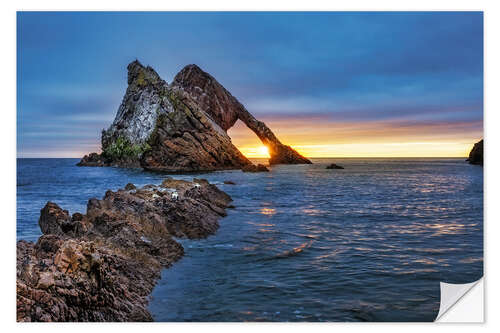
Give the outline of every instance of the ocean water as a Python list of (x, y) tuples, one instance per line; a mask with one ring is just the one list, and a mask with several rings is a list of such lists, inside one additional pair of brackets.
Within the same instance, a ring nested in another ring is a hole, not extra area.
[[(483, 275), (483, 168), (465, 163), (462, 159), (313, 159), (314, 165), (275, 165), (269, 173), (243, 173), (239, 170), (174, 176), (181, 179), (204, 177), (232, 196), (236, 208), (228, 210), (228, 216), (220, 220), (221, 226), (216, 235), (203, 240), (181, 240), (187, 254), (171, 268), (163, 271), (161, 279), (152, 293), (149, 308), (156, 321), (433, 321), (439, 311), (439, 282), (464, 283), (475, 281)], [(160, 183), (164, 175), (132, 169), (76, 167), (77, 159), (17, 159), (17, 238), (35, 241), (40, 234), (38, 223), (39, 211), (49, 199), (72, 212), (85, 212), (87, 200), (92, 197), (101, 198), (107, 189), (117, 190), (129, 182), (139, 185)], [(333, 162), (343, 165), (345, 170), (325, 170), (326, 165)], [(237, 185), (223, 185), (224, 180), (234, 181)]]

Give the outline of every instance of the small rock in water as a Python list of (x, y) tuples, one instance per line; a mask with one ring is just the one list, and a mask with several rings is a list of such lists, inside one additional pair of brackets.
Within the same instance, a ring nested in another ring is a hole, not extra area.
[(224, 181), (224, 184), (232, 185), (236, 185), (236, 183), (232, 181), (228, 180)]
[(345, 168), (341, 166), (334, 163), (330, 164), (330, 165), (325, 168), (327, 169), (343, 169)]
[(479, 142), (475, 143), (472, 149), (469, 154), (469, 156), (467, 160), (470, 164), (480, 165), (482, 166), (484, 162), (484, 149), (483, 144), (484, 146), (484, 140), (480, 140)]

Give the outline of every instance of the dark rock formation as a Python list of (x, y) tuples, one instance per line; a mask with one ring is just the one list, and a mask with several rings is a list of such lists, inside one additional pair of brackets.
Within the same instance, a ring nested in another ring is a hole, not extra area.
[(329, 165), (325, 168), (328, 169), (343, 169), (345, 168), (341, 166), (334, 163), (333, 163)]
[(39, 222), (43, 234), (36, 243), (21, 241), (17, 242), (17, 321), (151, 321), (152, 317), (147, 310), (148, 297), (160, 275), (161, 267), (167, 267), (183, 255), (183, 247), (171, 237), (203, 238), (215, 232), (218, 227), (218, 219), (226, 214), (231, 198), (203, 179), (196, 179), (192, 182), (168, 179), (160, 186), (149, 185), (139, 189), (107, 191), (102, 200), (89, 199), (86, 215), (76, 213), (71, 216), (56, 204), (49, 202), (41, 211)]
[(78, 164), (77, 162), (77, 166), (88, 166), (101, 167), (105, 166), (109, 164), (106, 160), (102, 154), (92, 153), (89, 154), (84, 156)]
[(470, 164), (481, 165), (482, 167), (483, 163), (484, 153), (483, 143), (483, 139), (476, 143), (475, 143), (471, 151), (470, 152), (469, 157), (467, 160)]
[(220, 127), (226, 131), (233, 126), (238, 119), (239, 119), (257, 135), (264, 145), (268, 147), (270, 157), (269, 164), (311, 164), (309, 160), (302, 156), (290, 147), (282, 144), (268, 127), (264, 123), (259, 121), (251, 115), (239, 101), (234, 97), (213, 77), (195, 65), (188, 65), (177, 74), (172, 84), (172, 89), (176, 91), (183, 91), (184, 101), (189, 105), (197, 105), (208, 114)]
[(128, 65), (128, 87), (115, 119), (109, 129), (103, 131), (101, 139), (102, 153), (86, 155), (77, 165), (82, 166), (106, 166), (141, 167), (148, 170), (173, 172), (206, 171), (224, 169), (238, 169), (251, 163), (232, 143), (226, 131), (240, 118), (270, 150), (270, 164), (287, 163), (312, 163), (291, 148), (282, 144), (265, 124), (257, 120), (221, 85), (211, 76), (195, 65), (187, 66), (177, 74), (172, 84), (168, 86), (151, 67), (144, 67), (137, 60)]
[(130, 183), (129, 183), (123, 188), (126, 190), (135, 190), (136, 188), (136, 186), (134, 184)]
[(251, 164), (244, 166), (242, 169), (243, 172), (269, 172), (269, 170), (265, 165), (261, 164), (256, 165), (252, 164)]

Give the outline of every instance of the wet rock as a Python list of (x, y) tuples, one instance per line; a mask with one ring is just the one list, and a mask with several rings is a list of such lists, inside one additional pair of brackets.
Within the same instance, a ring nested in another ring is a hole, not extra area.
[(45, 234), (64, 234), (63, 229), (67, 229), (71, 227), (71, 220), (69, 214), (67, 210), (63, 210), (56, 204), (51, 202), (47, 202), (45, 206), (40, 212), (39, 224), (41, 231)]
[(222, 183), (226, 184), (231, 185), (236, 185), (236, 183), (232, 181), (228, 180), (227, 180)]
[(242, 169), (243, 172), (269, 172), (269, 170), (265, 165), (261, 164), (256, 165), (252, 164), (244, 167)]
[(108, 164), (104, 157), (100, 154), (95, 153), (91, 153), (89, 154), (84, 156), (78, 164), (77, 162), (77, 166), (102, 167), (108, 165)]
[(325, 168), (328, 169), (343, 169), (345, 168), (341, 166), (334, 163), (333, 163), (329, 165)]
[(62, 209), (56, 204), (48, 201), (46, 205), (41, 211), (39, 221), (40, 230), (45, 234), (50, 234), (61, 235), (65, 234), (73, 236), (79, 235), (83, 233), (88, 229), (88, 225), (87, 221), (82, 214), (76, 213), (70, 218), (68, 211)]
[[(93, 198), (89, 200), (86, 214), (75, 213), (71, 219), (69, 213), (50, 201), (41, 211), (40, 226), (44, 234), (34, 243), (23, 241), (17, 243), (16, 285), (17, 289), (17, 321), (151, 321), (152, 317), (147, 310), (148, 297), (160, 275), (161, 267), (167, 267), (184, 255), (183, 247), (172, 237), (203, 238), (214, 233), (219, 226), (218, 220), (229, 206), (232, 198), (202, 178), (192, 182), (169, 179), (163, 183), (169, 187), (151, 185), (147, 188), (139, 188), (132, 193), (127, 190), (107, 191), (102, 200)], [(171, 190), (179, 194), (180, 200), (172, 200), (166, 193)], [(66, 224), (86, 226), (83, 228), (65, 227)]]
[(170, 86), (150, 67), (145, 67), (136, 60), (128, 65), (128, 87), (115, 119), (109, 128), (101, 133), (101, 154), (94, 153), (87, 155), (80, 161), (79, 166), (104, 166), (141, 167), (147, 170), (169, 172), (183, 172), (206, 171), (226, 169), (239, 169), (251, 163), (232, 143), (227, 131), (240, 118), (262, 141), (269, 149), (271, 158), (269, 163), (312, 163), (290, 147), (282, 144), (265, 124), (257, 120), (221, 85), (211, 76), (195, 65), (188, 65), (177, 74)]
[(478, 141), (480, 142), (475, 143), (471, 151), (467, 160), (470, 164), (479, 165), (483, 166), (484, 154), (484, 149), (483, 144), (484, 144), (483, 140)]
[(136, 189), (136, 186), (134, 184), (130, 183), (128, 183), (125, 187), (124, 189), (128, 191)]

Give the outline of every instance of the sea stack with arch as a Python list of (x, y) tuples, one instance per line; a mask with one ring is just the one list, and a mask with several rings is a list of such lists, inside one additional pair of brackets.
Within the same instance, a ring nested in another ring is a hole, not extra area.
[(128, 65), (128, 87), (115, 119), (109, 128), (101, 133), (101, 154), (94, 153), (84, 156), (78, 166), (102, 166), (141, 167), (147, 170), (173, 172), (207, 171), (227, 169), (239, 169), (252, 163), (232, 144), (227, 131), (239, 119), (255, 133), (269, 150), (269, 164), (308, 164), (312, 163), (289, 146), (282, 144), (274, 134), (263, 122), (259, 121), (213, 77), (195, 65), (188, 65), (181, 70), (170, 84), (161, 79), (153, 68), (144, 66), (137, 60)]

